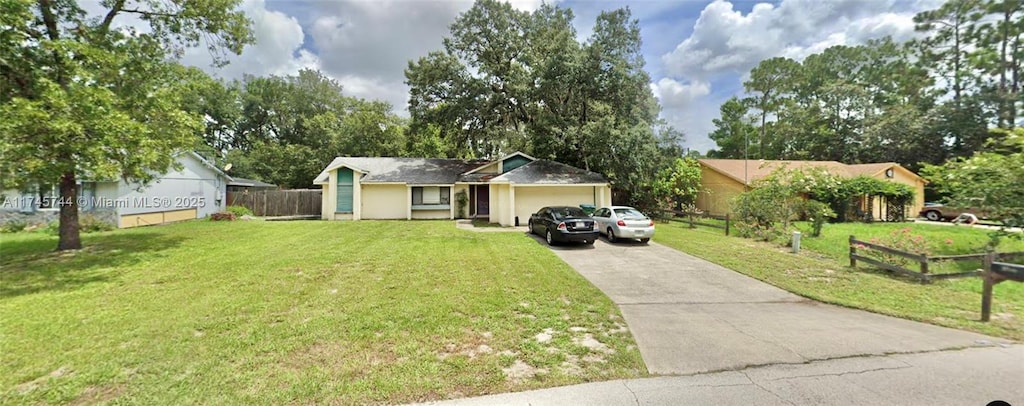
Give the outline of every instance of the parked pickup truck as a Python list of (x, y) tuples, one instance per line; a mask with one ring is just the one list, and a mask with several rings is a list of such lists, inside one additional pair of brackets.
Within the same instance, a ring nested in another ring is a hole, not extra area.
[(973, 207), (960, 207), (948, 206), (940, 204), (926, 203), (925, 207), (919, 213), (920, 217), (933, 221), (951, 220), (956, 218), (961, 214), (968, 213), (972, 214), (981, 219), (987, 219), (988, 217), (984, 211)]

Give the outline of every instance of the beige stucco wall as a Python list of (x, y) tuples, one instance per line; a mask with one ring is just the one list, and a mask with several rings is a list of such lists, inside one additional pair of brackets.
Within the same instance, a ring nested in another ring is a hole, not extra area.
[[(925, 182), (911, 171), (901, 167), (893, 167), (893, 178), (887, 178), (883, 172), (875, 175), (875, 178), (887, 181), (891, 181), (905, 184), (913, 188), (915, 194), (913, 202), (907, 213), (908, 218), (912, 218), (917, 216), (924, 206), (924, 188)], [(874, 216), (877, 219), (882, 217), (882, 211), (879, 199), (874, 202)]]
[(731, 211), (730, 205), (733, 198), (744, 192), (743, 183), (701, 165), (701, 190), (698, 194), (696, 201), (697, 208), (707, 213), (718, 215), (723, 215)]
[(407, 192), (407, 186), (403, 184), (361, 184), (361, 219), (407, 219), (407, 214), (408, 206), (411, 202), (406, 200)]
[(334, 220), (334, 212), (336, 205), (336, 186), (337, 178), (336, 171), (330, 171), (327, 185), (322, 185), (322, 197), (321, 218), (324, 220)]
[(510, 184), (490, 184), (488, 189), (489, 193), (489, 222), (505, 225), (511, 224), (510, 219), (511, 209), (508, 204), (509, 200), (510, 188)]
[(556, 205), (575, 206), (582, 204), (592, 204), (599, 207), (603, 194), (596, 186), (515, 186), (515, 207), (514, 216), (518, 216), (520, 220), (520, 225), (525, 225), (532, 214), (543, 207)]
[(450, 219), (451, 213), (450, 209), (445, 209), (443, 210), (413, 210), (411, 213), (412, 219)]
[(500, 165), (500, 161), (497, 161), (475, 171), (473, 173), (486, 173), (495, 174), (500, 173), (499, 167)]

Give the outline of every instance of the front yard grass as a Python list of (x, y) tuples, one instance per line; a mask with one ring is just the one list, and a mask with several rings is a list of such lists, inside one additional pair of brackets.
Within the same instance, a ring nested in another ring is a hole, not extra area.
[[(691, 230), (687, 225), (674, 223), (658, 225), (655, 241), (763, 281), (802, 296), (824, 302), (950, 327), (973, 331), (1019, 341), (1024, 340), (1024, 283), (1004, 282), (995, 286), (992, 322), (986, 323), (979, 322), (982, 282), (979, 277), (937, 281), (924, 285), (861, 264), (855, 269), (848, 268), (848, 238), (851, 233), (860, 239), (884, 235), (895, 229), (910, 226), (915, 233), (927, 234), (930, 238), (942, 238), (941, 244), (951, 251), (961, 244), (964, 249), (972, 248), (979, 240), (982, 247), (987, 239), (985, 231), (945, 226), (894, 224), (849, 225), (858, 228), (852, 231), (841, 224), (827, 224), (822, 237), (814, 238), (805, 235), (801, 244), (803, 251), (798, 255), (790, 253), (788, 248), (769, 243), (725, 235), (722, 230), (700, 227)], [(1000, 251), (1019, 251), (1016, 241), (1000, 247)], [(945, 238), (953, 238), (954, 244), (945, 244)]]
[[(921, 235), (927, 243), (929, 256), (986, 253), (986, 246), (990, 241), (989, 234), (995, 230), (973, 227), (923, 223), (840, 223), (823, 225), (822, 235), (818, 237), (810, 237), (811, 225), (805, 221), (795, 224), (802, 231), (803, 237), (801, 243), (802, 247), (828, 256), (840, 262), (848, 262), (849, 255), (848, 240), (850, 235), (856, 236), (858, 240), (865, 241), (875, 238), (883, 237), (906, 230), (912, 235)], [(941, 261), (937, 267), (931, 267), (930, 272), (935, 273), (970, 271), (983, 267), (982, 260), (973, 261)], [(1024, 241), (1012, 239), (1003, 238), (995, 251), (1002, 252), (1024, 252)], [(907, 267), (912, 270), (918, 270), (919, 266), (915, 263)]]
[[(54, 253), (55, 238), (37, 232), (0, 236), (0, 334), (0, 403), (85, 403), (170, 404), (203, 403), (227, 404), (400, 403), (503, 392), (646, 375), (644, 363), (613, 302), (543, 246), (518, 233), (480, 233), (456, 229), (450, 221), (270, 222), (195, 222), (84, 235), (85, 250), (69, 253)], [(588, 335), (607, 346), (595, 346)]]

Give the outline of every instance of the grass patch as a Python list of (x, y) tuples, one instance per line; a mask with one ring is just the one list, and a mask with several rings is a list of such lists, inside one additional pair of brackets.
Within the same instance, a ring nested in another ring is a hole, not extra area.
[[(112, 400), (133, 404), (226, 403), (231, 404), (339, 403), (344, 404), (396, 403), (514, 391), (599, 380), (643, 376), (646, 370), (630, 334), (613, 333), (622, 318), (611, 301), (542, 245), (517, 233), (477, 233), (456, 229), (451, 222), (198, 222), (84, 235), (85, 251), (54, 254), (55, 237), (37, 233), (0, 236), (0, 329), (3, 333), (3, 349), (0, 353), (0, 403), (90, 403)], [(584, 361), (578, 354), (586, 350), (572, 340), (584, 332), (570, 327), (582, 327), (613, 350)], [(551, 339), (541, 344), (535, 336), (549, 328)]]
[[(986, 252), (986, 245), (990, 242), (989, 233), (993, 231), (978, 228), (918, 223), (847, 223), (825, 224), (820, 237), (810, 237), (811, 225), (805, 222), (795, 224), (803, 232), (802, 247), (828, 256), (840, 262), (848, 261), (849, 253), (848, 237), (852, 234), (862, 241), (885, 236), (908, 228), (912, 234), (923, 236), (927, 242), (929, 255), (977, 254)], [(967, 271), (979, 269), (983, 266), (982, 261), (941, 261), (938, 267), (930, 267), (930, 272), (934, 273)], [(1024, 241), (1003, 238), (997, 248), (997, 252), (1024, 252)], [(917, 270), (917, 265), (913, 264), (908, 269)]]
[(488, 222), (489, 220), (482, 218), (475, 218), (471, 220), (471, 224), (475, 227), (486, 227), (499, 228), (504, 227), (497, 223)]
[[(924, 322), (1018, 340), (1024, 340), (1024, 283), (1004, 282), (994, 287), (993, 321), (986, 323), (979, 322), (982, 283), (979, 277), (939, 281), (926, 285), (893, 276), (886, 272), (863, 266), (851, 270), (846, 256), (850, 230), (840, 227), (828, 227), (823, 232), (823, 237), (802, 239), (803, 254), (795, 255), (778, 245), (725, 235), (719, 230), (704, 228), (691, 229), (685, 225), (674, 223), (659, 226), (655, 241), (713, 262), (802, 296), (821, 301)], [(907, 227), (907, 224), (860, 224), (853, 234), (865, 238), (890, 232), (890, 227)], [(971, 247), (975, 238), (962, 234), (963, 247)], [(956, 229), (942, 226), (911, 225), (917, 233), (918, 227)], [(980, 241), (987, 238), (982, 230), (974, 230)], [(941, 236), (947, 230), (933, 230)], [(922, 234), (932, 230), (921, 229)]]

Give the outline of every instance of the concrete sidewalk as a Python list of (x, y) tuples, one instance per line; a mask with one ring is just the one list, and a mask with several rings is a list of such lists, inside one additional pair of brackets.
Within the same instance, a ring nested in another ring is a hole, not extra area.
[(1024, 346), (1014, 345), (923, 353), (867, 357), (854, 357), (791, 365), (783, 364), (707, 374), (610, 381), (523, 392), (501, 394), (431, 403), (437, 405), (464, 406), (489, 405), (679, 405), (683, 404), (728, 406), (825, 404), (834, 405), (985, 405), (994, 400), (1003, 400), (1012, 405), (1024, 405)]

